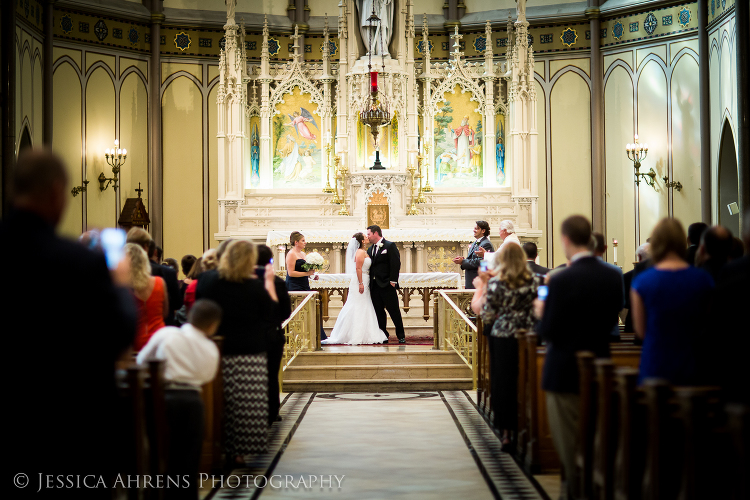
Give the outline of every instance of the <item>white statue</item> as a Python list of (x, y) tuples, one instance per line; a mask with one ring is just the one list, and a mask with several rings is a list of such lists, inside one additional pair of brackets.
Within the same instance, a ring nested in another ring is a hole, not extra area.
[[(357, 4), (359, 12), (360, 26), (362, 38), (368, 54), (389, 56), (389, 52), (388, 48), (392, 35), (394, 15), (393, 16), (395, 0), (357, 0)], [(375, 13), (380, 19), (379, 25), (374, 22), (371, 29), (370, 24), (367, 20), (372, 14), (374, 8)], [(381, 33), (382, 35), (382, 52), (380, 41)], [(372, 47), (370, 47), (370, 38), (372, 35)]]
[(235, 21), (235, 12), (236, 8), (237, 0), (225, 0), (225, 4), (227, 7), (227, 25), (232, 25), (236, 24)]
[(522, 22), (526, 20), (525, 14), (526, 6), (526, 0), (516, 0), (517, 4), (517, 20), (518, 22)]

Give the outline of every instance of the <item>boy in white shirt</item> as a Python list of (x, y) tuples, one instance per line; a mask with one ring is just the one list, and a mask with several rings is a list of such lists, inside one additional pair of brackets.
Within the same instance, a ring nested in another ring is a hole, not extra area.
[(180, 328), (169, 326), (162, 328), (154, 334), (137, 356), (137, 362), (142, 365), (153, 359), (165, 361), (166, 399), (167, 422), (169, 427), (167, 473), (172, 481), (178, 481), (179, 487), (166, 489), (166, 498), (198, 498), (197, 482), (204, 428), (204, 408), (201, 396), (201, 386), (213, 380), (217, 372), (220, 355), (216, 344), (210, 339), (218, 329), (222, 314), (221, 308), (213, 301), (203, 299), (195, 302), (188, 316), (188, 322)]

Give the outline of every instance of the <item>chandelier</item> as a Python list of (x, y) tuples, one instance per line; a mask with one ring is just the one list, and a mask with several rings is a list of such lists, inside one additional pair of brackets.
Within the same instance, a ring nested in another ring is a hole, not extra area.
[(373, 22), (377, 29), (380, 47), (382, 62), (382, 70), (384, 73), (384, 51), (380, 18), (376, 15), (374, 6), (376, 2), (373, 2), (373, 9), (371, 15), (367, 20), (369, 25), (369, 36), (368, 69), (370, 76), (370, 95), (366, 100), (360, 115), (360, 120), (364, 125), (369, 126), (374, 140), (376, 157), (375, 162), (371, 169), (374, 170), (386, 169), (382, 165), (379, 158), (379, 144), (378, 140), (379, 128), (390, 123), (391, 119), (391, 115), (386, 96), (378, 92), (378, 72), (372, 70), (373, 34)]

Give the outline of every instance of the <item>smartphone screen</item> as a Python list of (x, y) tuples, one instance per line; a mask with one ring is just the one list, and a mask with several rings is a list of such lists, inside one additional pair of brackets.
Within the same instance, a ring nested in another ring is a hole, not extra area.
[(126, 232), (120, 229), (111, 228), (107, 228), (101, 231), (100, 238), (101, 246), (104, 251), (107, 264), (109, 269), (115, 269), (117, 267), (124, 256), (124, 246), (126, 242)]
[(548, 292), (548, 287), (544, 285), (538, 287), (538, 298), (543, 301), (547, 298)]
[(488, 270), (488, 262), (484, 259), (480, 261), (480, 270), (483, 272), (487, 272)]

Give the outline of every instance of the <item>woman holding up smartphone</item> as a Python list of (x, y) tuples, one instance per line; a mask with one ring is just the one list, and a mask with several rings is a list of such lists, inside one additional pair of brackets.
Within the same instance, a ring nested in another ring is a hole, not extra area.
[(526, 257), (520, 245), (503, 245), (495, 257), (497, 269), (487, 272), (480, 272), (474, 283), (477, 290), (472, 301), (472, 309), (480, 315), (485, 325), (484, 333), (488, 336), (490, 350), (491, 402), (493, 408), (495, 428), (501, 431), (503, 451), (509, 451), (511, 443), (511, 433), (516, 431), (518, 418), (517, 397), (518, 362), (518, 346), (516, 334), (519, 330), (530, 330), (534, 324), (533, 304), (537, 294), (537, 283), (526, 263)]

